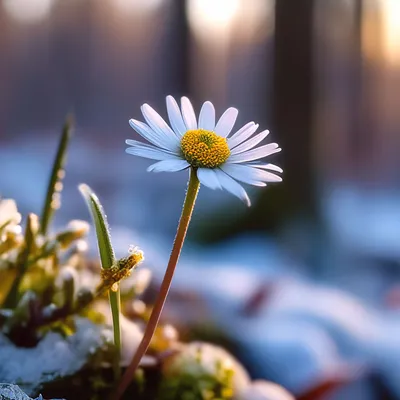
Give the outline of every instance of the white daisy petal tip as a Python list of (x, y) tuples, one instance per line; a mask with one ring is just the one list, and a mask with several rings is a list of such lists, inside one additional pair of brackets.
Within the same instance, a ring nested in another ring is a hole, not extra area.
[(135, 129), (135, 126), (137, 121), (131, 118), (130, 120), (129, 118), (129, 124), (131, 127), (131, 128)]
[(245, 141), (251, 137), (257, 130), (259, 126), (260, 125), (253, 122), (249, 122), (228, 138), (228, 143), (230, 147), (230, 149), (232, 149)]
[(219, 135), (223, 137), (227, 137), (232, 130), (237, 118), (239, 110), (233, 107), (230, 107), (224, 112), (218, 121), (215, 127), (215, 132)]
[(171, 126), (179, 139), (183, 136), (187, 129), (183, 119), (181, 111), (174, 97), (170, 95), (166, 97), (166, 104), (168, 117), (171, 124)]
[(267, 164), (254, 164), (253, 166), (258, 168), (265, 169), (273, 171), (280, 173), (282, 173), (284, 172), (283, 169), (276, 165), (269, 163)]
[(181, 106), (182, 116), (186, 126), (187, 130), (194, 130), (198, 129), (196, 116), (194, 111), (193, 106), (189, 99), (185, 96), (184, 95), (181, 99)]
[(244, 204), (248, 207), (251, 207), (251, 201), (246, 191), (244, 191), (243, 196), (240, 198)]
[(207, 130), (214, 131), (215, 125), (215, 109), (213, 105), (210, 101), (206, 101), (202, 106), (200, 111), (198, 124), (198, 128)]
[[(267, 181), (273, 183), (278, 183), (283, 181), (282, 177), (275, 175), (275, 177), (270, 179), (270, 180)], [(275, 174), (270, 174), (273, 175)]]

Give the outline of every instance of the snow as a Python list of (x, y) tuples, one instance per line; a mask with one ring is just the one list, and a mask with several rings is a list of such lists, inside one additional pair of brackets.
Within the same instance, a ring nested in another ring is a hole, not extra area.
[(240, 400), (295, 400), (293, 396), (286, 390), (282, 387), (276, 384), (262, 380), (258, 380), (253, 382), (245, 391), (242, 396)]
[(86, 319), (77, 317), (76, 322), (77, 332), (65, 339), (60, 334), (52, 332), (48, 333), (34, 348), (21, 348), (14, 345), (5, 337), (0, 335), (0, 381), (18, 384), (24, 391), (30, 395), (36, 394), (44, 383), (51, 381), (58, 377), (63, 377), (72, 375), (81, 369), (86, 364), (89, 357), (104, 346), (110, 343), (112, 339), (111, 331), (93, 323)]
[[(0, 383), (0, 399), (3, 400), (31, 400), (31, 398), (24, 393), (23, 392), (17, 385), (6, 384)], [(42, 396), (38, 396), (40, 397), (36, 400), (43, 400)]]

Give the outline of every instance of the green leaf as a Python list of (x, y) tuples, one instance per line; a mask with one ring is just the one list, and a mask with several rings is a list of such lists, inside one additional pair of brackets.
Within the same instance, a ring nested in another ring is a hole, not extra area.
[[(79, 189), (85, 200), (91, 214), (95, 227), (102, 268), (107, 269), (113, 266), (116, 262), (115, 255), (111, 242), (109, 227), (107, 221), (106, 215), (102, 206), (97, 196), (89, 186), (85, 184), (79, 185)], [(116, 380), (120, 376), (119, 358), (121, 347), (120, 316), (120, 292), (118, 288), (116, 291), (110, 290), (109, 293), (109, 299), (112, 313), (114, 336), (114, 341), (117, 351), (114, 366)]]
[(109, 228), (104, 210), (97, 196), (89, 186), (85, 184), (79, 185), (79, 189), (85, 200), (91, 214), (95, 226), (98, 245), (102, 268), (109, 268), (116, 262), (114, 251), (112, 247)]
[(44, 236), (46, 234), (52, 218), (56, 209), (59, 208), (59, 199), (57, 199), (60, 195), (62, 188), (61, 182), (64, 176), (64, 168), (66, 161), (67, 149), (72, 134), (73, 126), (73, 120), (70, 115), (66, 120), (63, 127), (62, 132), (55, 159), (53, 165), (52, 170), (48, 184), (46, 196), (41, 216), (41, 232)]

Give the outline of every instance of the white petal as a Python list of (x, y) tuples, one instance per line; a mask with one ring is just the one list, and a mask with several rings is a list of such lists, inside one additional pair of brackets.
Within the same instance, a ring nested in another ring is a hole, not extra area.
[(130, 147), (125, 150), (129, 154), (135, 155), (140, 157), (152, 159), (157, 160), (168, 160), (172, 159), (175, 160), (179, 160), (180, 158), (165, 151), (161, 149), (155, 148), (151, 148), (151, 146), (149, 145), (135, 145), (134, 147)]
[(223, 166), (219, 168), (222, 170), (235, 180), (251, 185), (255, 186), (264, 187), (268, 185), (264, 182), (243, 171), (237, 171), (232, 168), (232, 169), (228, 168), (229, 165), (229, 167), (236, 166), (236, 164), (226, 164)]
[(217, 134), (223, 137), (227, 137), (228, 135), (231, 131), (236, 121), (237, 115), (238, 115), (238, 111), (236, 108), (230, 107), (223, 114), (220, 118), (214, 130)]
[(192, 105), (190, 101), (187, 97), (182, 97), (181, 100), (181, 104), (182, 114), (187, 130), (193, 130), (197, 129), (197, 125), (196, 116)]
[(167, 159), (169, 160), (163, 160), (151, 165), (147, 169), (148, 172), (173, 172), (180, 171), (189, 167), (189, 163), (185, 160), (171, 160)]
[(238, 145), (247, 139), (258, 129), (259, 125), (254, 123), (255, 122), (250, 122), (245, 125), (229, 138), (228, 139), (228, 144), (230, 148), (231, 149)]
[(166, 101), (168, 115), (171, 125), (178, 137), (181, 137), (187, 130), (181, 114), (181, 112), (177, 103), (173, 97), (171, 96), (167, 96)]
[(220, 189), (222, 188), (220, 183), (217, 177), (215, 170), (208, 168), (199, 168), (197, 171), (197, 176), (200, 182), (206, 186), (212, 189)]
[[(225, 164), (219, 168), (235, 179), (245, 183), (251, 184), (262, 182), (281, 182), (283, 178), (270, 172), (259, 169), (249, 165)], [(260, 186), (258, 183), (256, 186)]]
[(228, 163), (240, 163), (244, 162), (251, 161), (262, 158), (281, 151), (277, 143), (270, 143), (270, 144), (259, 147), (255, 149), (250, 150), (243, 153), (237, 154), (229, 157)]
[(159, 137), (165, 137), (165, 142), (169, 145), (168, 149), (172, 151), (177, 150), (179, 145), (179, 141), (176, 135), (166, 123), (163, 119), (152, 107), (147, 104), (143, 104), (141, 108), (142, 113), (148, 124), (154, 132), (158, 133)]
[(218, 179), (220, 183), (223, 188), (224, 189), (236, 196), (245, 202), (247, 206), (250, 206), (251, 204), (250, 200), (246, 192), (243, 187), (232, 178), (225, 173), (221, 170), (220, 169), (216, 169), (215, 171), (217, 175)]
[(215, 109), (213, 105), (210, 101), (206, 101), (203, 105), (201, 109), (199, 117), (198, 128), (201, 128), (206, 130), (213, 131), (215, 127)]
[(147, 143), (143, 143), (139, 141), (131, 139), (128, 139), (124, 142), (128, 145), (134, 147), (139, 146), (137, 147), (145, 148), (161, 150), (167, 153), (168, 154), (172, 154), (172, 153), (168, 151), (152, 145)]
[(253, 186), (262, 187), (266, 187), (267, 185), (267, 183), (260, 181), (251, 181), (247, 182), (243, 182)]
[(282, 177), (279, 176), (270, 172), (261, 170), (260, 172), (264, 172), (262, 180), (266, 182), (282, 182)]
[(266, 130), (260, 133), (259, 133), (252, 138), (246, 141), (235, 148), (231, 151), (232, 155), (241, 153), (248, 150), (253, 148), (254, 147), (259, 143), (266, 137), (268, 136), (269, 132), (270, 131)]
[(149, 126), (142, 122), (130, 118), (129, 122), (130, 126), (140, 135), (151, 143), (158, 147), (178, 153), (177, 149), (173, 149), (170, 142), (167, 137), (163, 134), (161, 135), (157, 132), (151, 129)]
[(258, 168), (271, 170), (274, 171), (281, 173), (283, 173), (283, 169), (276, 165), (270, 163), (264, 164), (259, 164), (253, 163), (255, 164), (248, 164)]

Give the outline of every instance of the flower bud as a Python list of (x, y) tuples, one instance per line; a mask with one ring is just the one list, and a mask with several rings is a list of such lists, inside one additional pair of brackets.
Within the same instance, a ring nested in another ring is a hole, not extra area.
[(131, 270), (134, 268), (144, 259), (143, 252), (136, 248), (130, 247), (130, 254), (126, 257), (117, 260), (115, 264), (109, 268), (102, 268), (101, 273), (102, 284), (100, 285), (104, 288), (108, 288), (113, 290), (118, 289), (117, 285), (121, 280), (130, 276)]
[(144, 256), (142, 251), (137, 248), (137, 247), (132, 246), (128, 249), (130, 254), (126, 257), (122, 258), (117, 261), (117, 265), (120, 270), (130, 270), (135, 267), (141, 262), (144, 260)]
[(20, 225), (13, 225), (9, 224), (4, 228), (0, 237), (0, 255), (7, 252), (22, 245), (23, 241), (22, 229)]
[(89, 231), (90, 227), (86, 221), (80, 220), (73, 220), (69, 222), (66, 230), (60, 233), (56, 236), (56, 240), (60, 243), (63, 248), (66, 248), (70, 246), (72, 242), (79, 240), (86, 236)]
[(18, 225), (21, 221), (21, 214), (18, 212), (16, 202), (12, 199), (1, 199), (0, 202), (0, 230), (4, 227), (10, 224), (11, 225)]

